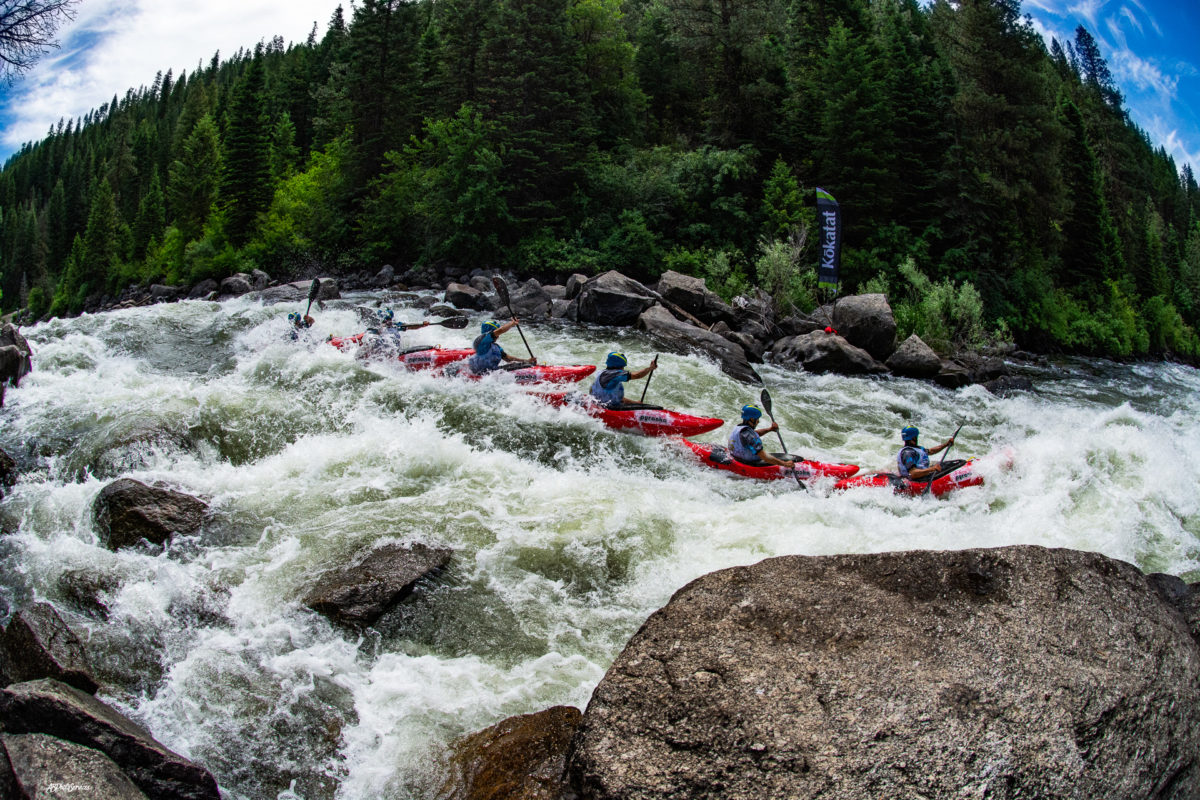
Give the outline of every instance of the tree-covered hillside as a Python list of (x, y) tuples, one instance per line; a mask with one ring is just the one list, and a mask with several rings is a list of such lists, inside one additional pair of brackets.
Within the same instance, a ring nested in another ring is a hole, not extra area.
[(258, 267), (277, 277), (356, 271), (381, 265), (499, 267), (536, 275), (617, 269), (646, 280), (669, 268), (701, 276), (726, 296), (760, 284), (801, 308), (813, 303), (815, 253), (802, 245), (816, 186), (835, 195), (844, 213), (843, 292), (884, 289), (894, 298), (977, 298), (989, 327), (1007, 331), (1025, 347), (1118, 355), (1200, 356), (1200, 191), (1189, 165), (1179, 166), (1130, 121), (1102, 54), (1087, 29), (1047, 49), (1014, 0), (939, 0), (928, 8), (903, 0), (360, 0), (347, 20), (339, 7), (323, 35), (289, 47), (279, 39), (180, 75), (165, 74), (26, 146), (0, 171), (0, 305), (41, 315), (74, 313), (133, 284), (192, 283)]

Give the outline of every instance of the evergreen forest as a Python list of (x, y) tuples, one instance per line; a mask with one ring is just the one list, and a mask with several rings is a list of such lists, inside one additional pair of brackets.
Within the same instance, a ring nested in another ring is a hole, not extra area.
[(497, 268), (546, 278), (615, 269), (647, 282), (668, 269), (702, 277), (726, 299), (762, 286), (781, 304), (808, 311), (817, 303), (814, 190), (822, 187), (840, 202), (844, 223), (840, 294), (885, 290), (904, 332), (939, 326), (946, 340), (965, 345), (986, 334), (1038, 351), (1195, 360), (1200, 347), (1200, 191), (1190, 165), (1179, 165), (1131, 121), (1099, 46), (1083, 26), (1071, 41), (1045, 43), (1013, 0), (782, 0), (359, 0), (299, 45), (276, 39), (176, 74), (169, 71), (76, 119), (60, 120), (40, 142), (26, 144), (0, 170), (0, 307), (36, 319), (77, 313), (136, 285), (188, 285), (258, 268), (279, 279), (379, 269)]

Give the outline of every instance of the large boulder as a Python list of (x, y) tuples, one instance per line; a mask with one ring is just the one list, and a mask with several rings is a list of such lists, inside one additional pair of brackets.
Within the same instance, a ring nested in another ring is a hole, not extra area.
[(450, 283), (446, 288), (443, 301), (459, 309), (483, 310), (482, 300), (485, 294), (474, 287), (460, 283)]
[[(573, 321), (615, 326), (626, 326), (635, 324), (642, 313), (657, 302), (655, 293), (640, 283), (616, 271), (608, 271), (587, 281), (572, 301), (572, 311), (568, 315)], [(568, 296), (570, 292), (570, 281), (568, 281)]]
[(671, 351), (683, 354), (698, 351), (716, 360), (724, 372), (738, 380), (753, 383), (761, 383), (761, 378), (750, 364), (742, 346), (721, 335), (677, 319), (661, 305), (655, 305), (641, 314), (637, 321), (638, 328), (654, 336)]
[(323, 575), (305, 597), (304, 604), (334, 621), (352, 627), (370, 626), (392, 606), (412, 593), (418, 582), (445, 567), (454, 551), (417, 543), (410, 545), (390, 543), (373, 550), (351, 566), (331, 571)]
[(199, 299), (206, 298), (219, 292), (220, 288), (220, 284), (213, 279), (207, 278), (195, 284), (187, 294), (187, 299)]
[(589, 280), (588, 276), (578, 273), (573, 273), (567, 280), (565, 284), (565, 295), (564, 299), (571, 301), (577, 297), (582, 288)]
[(119, 766), (147, 797), (158, 800), (220, 800), (216, 780), (208, 771), (161, 744), (145, 729), (96, 698), (58, 681), (44, 679), (14, 684), (0, 691), (0, 716), (7, 734), (42, 733), (100, 751)]
[(50, 604), (37, 602), (16, 613), (4, 632), (2, 640), (5, 673), (9, 682), (20, 682), (45, 678), (54, 678), (88, 693), (94, 693), (99, 686), (91, 673), (91, 668), (80, 640)]
[(735, 311), (717, 295), (708, 289), (703, 278), (684, 275), (669, 269), (661, 275), (656, 290), (665, 300), (673, 303), (709, 326), (720, 321), (730, 325), (736, 324)]
[[(516, 285), (510, 290), (509, 298), (513, 313), (523, 319), (533, 319), (549, 317), (551, 311), (553, 298), (545, 291), (537, 280), (531, 279)], [(495, 308), (503, 312), (507, 312), (509, 308), (497, 299)]]
[(772, 359), (778, 363), (793, 363), (810, 372), (819, 373), (831, 372), (845, 375), (882, 374), (888, 371), (887, 367), (877, 361), (867, 352), (853, 345), (839, 335), (815, 331), (809, 334), (781, 339), (772, 346)]
[(146, 796), (113, 760), (98, 750), (44, 734), (6, 734), (0, 737), (0, 742), (9, 760), (13, 784), (12, 793), (2, 796), (34, 800), (54, 800), (81, 797), (95, 798), (99, 800), (146, 800)]
[(915, 334), (911, 334), (888, 358), (885, 364), (894, 374), (907, 377), (922, 378), (929, 378), (937, 374), (941, 368), (941, 358)]
[(18, 466), (16, 462), (7, 452), (0, 448), (0, 497), (4, 496), (3, 488), (10, 488), (16, 483), (18, 476)]
[(11, 323), (4, 323), (0, 328), (0, 383), (6, 382), (15, 387), (19, 386), (20, 379), (32, 371), (32, 350), (28, 342), (17, 327)]
[(680, 590), (644, 623), (595, 690), (575, 739), (568, 771), (580, 798), (811, 798), (815, 799), (996, 797), (1011, 798), (1195, 798), (1200, 794), (1200, 646), (1189, 623), (1198, 587), (1170, 578), (1150, 579), (1134, 566), (1093, 553), (1020, 546), (983, 550), (776, 558), (703, 576)]
[(874, 358), (881, 361), (885, 360), (894, 352), (896, 345), (896, 323), (891, 309), (883, 293), (843, 297), (834, 305), (832, 316), (834, 329), (853, 345), (867, 351)]
[(220, 283), (220, 287), (219, 291), (221, 296), (240, 296), (253, 291), (253, 286), (251, 282), (250, 276), (244, 273), (237, 273), (223, 279)]
[[(264, 305), (285, 302), (306, 302), (311, 289), (312, 279), (302, 280), (267, 288), (258, 295)], [(326, 277), (317, 279), (319, 283), (318, 294), (314, 301), (323, 301), (341, 298), (337, 281), (333, 278)]]
[(564, 770), (568, 747), (581, 719), (580, 710), (570, 706), (556, 706), (541, 712), (508, 718), (488, 728), (470, 735), (455, 743), (449, 763), (449, 777), (437, 796), (442, 800), (499, 800), (506, 798), (525, 800), (562, 800), (566, 789)]
[(93, 504), (93, 514), (97, 532), (104, 544), (113, 550), (134, 545), (143, 539), (153, 544), (161, 544), (174, 534), (190, 534), (198, 531), (209, 508), (202, 500), (174, 490), (156, 486), (150, 486), (130, 478), (123, 478), (110, 483), (101, 490)]

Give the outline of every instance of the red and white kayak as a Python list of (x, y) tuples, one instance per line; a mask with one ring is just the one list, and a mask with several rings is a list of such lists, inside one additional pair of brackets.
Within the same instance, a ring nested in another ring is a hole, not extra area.
[(683, 438), (683, 443), (707, 466), (718, 469), (725, 470), (747, 477), (766, 480), (791, 479), (799, 478), (803, 480), (822, 477), (831, 477), (844, 478), (854, 475), (859, 469), (858, 465), (820, 462), (786, 454), (772, 454), (779, 458), (796, 459), (796, 466), (794, 470), (774, 465), (752, 465), (736, 460), (725, 446), (694, 442)]
[(878, 472), (856, 476), (837, 482), (833, 488), (838, 491), (861, 487), (890, 487), (894, 493), (909, 496), (921, 496), (927, 493), (939, 498), (956, 489), (982, 485), (985, 481), (981, 468), (993, 466), (999, 469), (1007, 469), (1012, 467), (1012, 450), (1006, 449), (985, 459), (976, 459), (949, 461), (945, 465), (948, 472), (934, 479), (931, 486), (928, 481), (916, 481), (902, 477), (896, 473)]
[[(434, 345), (427, 345), (408, 349), (395, 355), (396, 359), (406, 367), (413, 370), (438, 368), (470, 357), (474, 352), (472, 348), (460, 349), (452, 349)], [(354, 349), (360, 345), (365, 333), (359, 333), (343, 337), (331, 337), (328, 342), (342, 351)]]
[(590, 416), (594, 417), (610, 428), (635, 432), (650, 436), (676, 435), (681, 436), (696, 435), (720, 428), (724, 423), (722, 419), (702, 417), (670, 410), (657, 406), (633, 403), (630, 408), (610, 409), (593, 400), (589, 395), (578, 392), (533, 392), (535, 396), (553, 406), (577, 408)]

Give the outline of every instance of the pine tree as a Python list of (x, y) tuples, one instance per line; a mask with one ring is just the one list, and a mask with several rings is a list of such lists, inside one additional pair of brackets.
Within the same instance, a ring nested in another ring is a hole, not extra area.
[(195, 125), (192, 132), (182, 144), (180, 157), (172, 163), (169, 178), (169, 205), (172, 218), (187, 240), (198, 237), (216, 201), (220, 169), (220, 145), (215, 124), (210, 116), (204, 115)]
[(132, 232), (133, 237), (132, 254), (135, 260), (143, 259), (150, 243), (161, 239), (165, 226), (165, 201), (157, 169), (152, 172), (149, 188), (142, 198), (138, 210)]
[(228, 119), (228, 132), (225, 138), (222, 162), (223, 171), (220, 187), (221, 202), (225, 213), (226, 233), (233, 246), (244, 245), (253, 233), (257, 215), (266, 209), (272, 197), (270, 138), (270, 130), (264, 107), (264, 75), (261, 56), (255, 56), (249, 63), (241, 79), (234, 88)]
[(481, 76), (479, 62), (487, 25), (496, 13), (496, 0), (444, 0), (435, 5), (441, 41), (441, 81), (446, 90), (439, 109), (441, 116), (452, 116), (463, 103), (472, 104), (478, 100), (478, 87)]
[(1099, 168), (1087, 138), (1081, 115), (1074, 103), (1064, 99), (1062, 109), (1068, 135), (1065, 141), (1062, 162), (1070, 207), (1063, 225), (1065, 244), (1062, 257), (1064, 284), (1078, 287), (1086, 294), (1097, 292), (1103, 280), (1116, 277), (1120, 272), (1112, 260), (1119, 257), (1120, 249), (1116, 233), (1104, 199)]
[(280, 115), (273, 128), (270, 146), (271, 179), (276, 184), (290, 176), (295, 170), (299, 157), (299, 150), (296, 145), (297, 132), (289, 114), (285, 111)]
[(776, 158), (770, 175), (763, 188), (763, 198), (764, 236), (774, 239), (783, 239), (790, 235), (801, 218), (804, 206), (804, 200), (798, 182), (789, 167), (781, 158)]
[(112, 188), (107, 180), (99, 180), (93, 195), (86, 228), (83, 238), (83, 262), (88, 268), (85, 283), (88, 293), (104, 291), (107, 286), (109, 279), (115, 272), (120, 260), (119, 228), (121, 224)]

